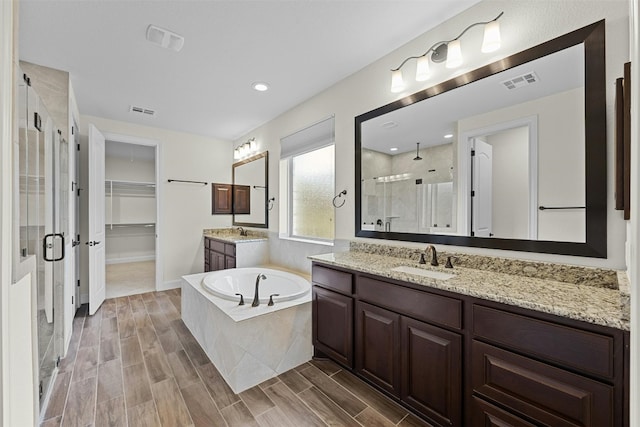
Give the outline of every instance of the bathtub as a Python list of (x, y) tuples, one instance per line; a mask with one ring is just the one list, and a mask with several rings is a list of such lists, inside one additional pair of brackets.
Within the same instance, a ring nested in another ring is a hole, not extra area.
[(261, 280), (259, 286), (259, 297), (260, 303), (268, 303), (270, 296), (276, 294), (273, 298), (274, 303), (293, 300), (297, 299), (309, 293), (311, 288), (310, 283), (300, 276), (283, 271), (266, 268), (238, 268), (236, 269), (222, 270), (208, 273), (202, 280), (202, 284), (205, 289), (215, 295), (226, 300), (239, 301), (238, 293), (242, 294), (246, 303), (250, 304), (254, 297), (256, 278), (260, 273), (267, 278)]
[[(310, 360), (313, 352), (312, 341), (311, 301), (310, 282), (304, 277), (274, 269), (249, 267), (182, 276), (182, 320), (234, 393), (239, 393)], [(256, 276), (263, 273), (267, 278), (260, 281), (259, 289), (260, 305), (252, 308)], [(269, 294), (280, 293), (281, 299), (274, 298), (274, 306), (267, 305)], [(245, 305), (239, 305), (236, 293), (244, 294)]]

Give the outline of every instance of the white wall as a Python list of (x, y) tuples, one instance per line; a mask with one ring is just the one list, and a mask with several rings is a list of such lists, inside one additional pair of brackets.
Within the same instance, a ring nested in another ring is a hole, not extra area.
[[(354, 235), (354, 117), (378, 107), (450, 78), (451, 71), (442, 66), (433, 66), (434, 78), (425, 82), (409, 82), (408, 88), (402, 93), (394, 94), (390, 92), (390, 70), (407, 57), (422, 52), (435, 41), (447, 39), (456, 35), (470, 23), (491, 19), (501, 11), (506, 12), (500, 22), (503, 41), (500, 51), (487, 55), (475, 52), (482, 36), (481, 30), (470, 30), (462, 47), (466, 63), (459, 72), (468, 71), (531, 47), (604, 18), (607, 20), (606, 35), (607, 81), (612, 82), (620, 72), (628, 54), (628, 2), (624, 0), (598, 1), (572, 1), (552, 0), (529, 2), (521, 1), (483, 1), (405, 45), (275, 119), (239, 138), (237, 144), (255, 136), (261, 151), (268, 149), (273, 159), (278, 160), (280, 138), (335, 113), (336, 135), (336, 192), (346, 189), (350, 192), (346, 204), (336, 211), (336, 239), (353, 239)], [(608, 126), (608, 188), (608, 201), (610, 208), (608, 215), (608, 259), (600, 259), (467, 248), (455, 248), (461, 252), (490, 254), (503, 256), (562, 262), (573, 264), (619, 268), (624, 268), (625, 227), (620, 214), (613, 209), (613, 126)], [(270, 166), (270, 187), (278, 201), (278, 161), (271, 161)], [(613, 90), (607, 92), (608, 122), (613, 123)], [(277, 232), (278, 222), (271, 220), (270, 229)], [(278, 217), (278, 205), (271, 212), (272, 219)], [(424, 246), (410, 243), (401, 243), (405, 245)]]
[[(231, 215), (211, 215), (211, 187), (193, 184), (168, 183), (167, 179), (177, 179), (213, 182), (231, 182), (232, 143), (195, 135), (83, 115), (80, 120), (80, 134), (86, 137), (89, 122), (95, 125), (104, 133), (112, 133), (158, 141), (160, 149), (160, 181), (156, 190), (161, 200), (159, 219), (159, 229), (162, 234), (160, 251), (162, 256), (163, 272), (162, 282), (167, 286), (178, 286), (180, 276), (203, 271), (204, 256), (202, 230), (206, 228), (226, 227), (231, 225)], [(81, 294), (87, 294), (86, 283), (81, 283)]]

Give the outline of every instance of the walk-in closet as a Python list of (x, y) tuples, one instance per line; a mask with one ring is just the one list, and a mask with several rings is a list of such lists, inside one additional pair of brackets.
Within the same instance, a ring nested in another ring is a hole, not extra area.
[(156, 147), (115, 141), (107, 139), (105, 145), (105, 214), (106, 248), (106, 298), (154, 291), (156, 287), (156, 175)]

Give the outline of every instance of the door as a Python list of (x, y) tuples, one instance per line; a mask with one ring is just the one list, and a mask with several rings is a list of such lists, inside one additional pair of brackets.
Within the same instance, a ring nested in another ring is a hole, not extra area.
[(489, 237), (493, 236), (492, 229), (492, 165), (493, 158), (491, 145), (477, 138), (474, 141), (474, 153), (472, 156), (472, 235), (476, 237)]
[(95, 126), (90, 123), (89, 128), (88, 153), (89, 215), (88, 226), (89, 232), (88, 241), (84, 243), (89, 245), (89, 313), (93, 315), (105, 299), (106, 289), (105, 264), (106, 260), (105, 243), (105, 138)]

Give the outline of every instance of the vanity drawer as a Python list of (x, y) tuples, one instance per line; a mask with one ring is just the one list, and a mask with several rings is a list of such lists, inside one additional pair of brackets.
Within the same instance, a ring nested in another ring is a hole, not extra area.
[(455, 299), (417, 290), (362, 276), (357, 277), (357, 295), (362, 300), (395, 311), (416, 319), (457, 329), (462, 329), (462, 301)]
[(313, 265), (312, 270), (312, 280), (313, 282), (326, 288), (335, 290), (342, 293), (350, 295), (353, 294), (353, 275), (349, 273), (339, 271), (317, 265)]
[(478, 305), (473, 305), (473, 332), (474, 336), (524, 352), (534, 357), (560, 364), (566, 367), (576, 369), (585, 373), (592, 374), (608, 379), (614, 379), (614, 341), (612, 337), (511, 313)]
[(225, 243), (221, 242), (215, 240), (209, 239), (209, 248), (214, 251), (221, 253), (225, 253)]
[(472, 386), (474, 394), (478, 394), (500, 403), (517, 413), (525, 415), (544, 425), (555, 426), (592, 426), (605, 427), (614, 425), (613, 412), (614, 390), (611, 386), (590, 379), (474, 340), (472, 344)]

